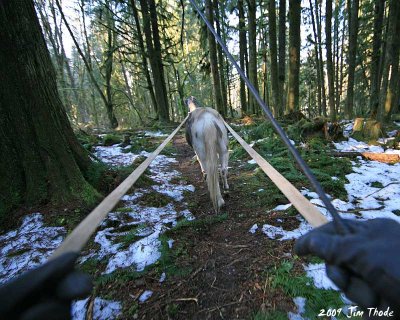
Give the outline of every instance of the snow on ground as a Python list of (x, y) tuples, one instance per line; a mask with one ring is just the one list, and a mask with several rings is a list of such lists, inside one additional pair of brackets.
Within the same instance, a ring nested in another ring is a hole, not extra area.
[[(120, 302), (116, 301), (112, 301), (103, 299), (97, 297), (94, 301), (93, 310), (93, 319), (103, 320), (113, 319), (117, 319), (120, 314), (122, 310), (122, 306)], [(89, 298), (82, 300), (78, 301), (72, 304), (72, 308), (71, 312), (72, 316), (72, 319), (77, 320), (86, 320), (86, 311), (84, 314), (81, 310), (86, 310), (88, 306)]]
[[(392, 219), (400, 222), (400, 163), (392, 165), (375, 161), (371, 161), (358, 159), (352, 162), (353, 172), (346, 176), (349, 182), (345, 186), (348, 196), (347, 202), (339, 199), (333, 199), (332, 203), (334, 206), (344, 218), (353, 219), (365, 220), (383, 217)], [(272, 239), (283, 240), (296, 239), (312, 229), (310, 225), (301, 217), (298, 217), (300, 224), (296, 229), (288, 231), (279, 226), (264, 224), (261, 229), (266, 236)], [(348, 141), (338, 143), (334, 143), (336, 149), (345, 152), (357, 151), (362, 152), (396, 153), (400, 154), (400, 150), (386, 149), (380, 146), (372, 146), (349, 137)], [(322, 263), (305, 265), (304, 268), (308, 276), (313, 280), (314, 284), (317, 288), (339, 290), (326, 275), (325, 265)], [(301, 193), (311, 200), (309, 201), (316, 205), (320, 212), (330, 220), (331, 218), (323, 203), (319, 198), (318, 194), (307, 189), (302, 189)], [(287, 210), (292, 204), (278, 206), (270, 211), (278, 211)], [(293, 320), (302, 319), (300, 311), (299, 314), (289, 313), (288, 317)], [(255, 233), (257, 229), (251, 228), (248, 232)], [(346, 130), (349, 131), (353, 123), (349, 123)], [(344, 300), (344, 304), (351, 304), (351, 302)], [(390, 135), (396, 134), (392, 131)]]
[[(338, 151), (345, 152), (366, 152), (377, 153), (396, 154), (400, 154), (400, 150), (391, 149), (391, 148), (385, 150), (382, 146), (376, 145), (370, 145), (364, 142), (358, 141), (352, 138), (348, 138), (348, 141), (336, 142), (333, 143)], [(393, 138), (382, 138), (378, 140), (379, 143), (384, 144), (391, 140), (395, 139)]]
[(143, 292), (139, 298), (139, 302), (143, 303), (144, 302), (146, 301), (152, 296), (153, 292), (154, 291), (148, 290), (147, 290)]
[[(133, 194), (127, 194), (122, 199), (127, 212), (114, 211), (110, 213), (100, 226), (94, 240), (99, 245), (99, 249), (88, 252), (80, 261), (83, 262), (90, 258), (107, 261), (107, 266), (104, 273), (110, 273), (118, 269), (134, 266), (137, 271), (142, 271), (145, 267), (154, 263), (159, 259), (161, 243), (158, 238), (166, 230), (177, 223), (178, 218), (183, 217), (189, 220), (195, 219), (187, 208), (187, 204), (183, 202), (183, 195), (185, 191), (193, 192), (195, 187), (179, 182), (180, 173), (169, 168), (170, 164), (178, 162), (173, 158), (159, 154), (149, 167), (150, 177), (157, 184), (147, 189), (139, 189)], [(23, 272), (45, 262), (51, 253), (59, 246), (66, 234), (66, 230), (62, 227), (44, 227), (41, 213), (36, 213), (26, 216), (23, 220), (21, 227), (0, 236), (0, 283), (3, 283)], [(126, 153), (117, 145), (96, 147), (95, 152), (97, 157), (106, 163), (115, 166), (129, 165), (140, 155), (148, 157), (149, 153), (144, 151), (139, 154)], [(93, 319), (116, 319), (121, 312), (121, 302), (105, 300), (97, 297), (94, 302), (94, 314)], [(150, 192), (158, 192), (169, 197), (172, 201), (162, 208), (148, 207), (138, 203), (141, 197)], [(84, 319), (88, 303), (88, 299), (75, 302), (72, 309), (73, 319)], [(127, 227), (135, 230), (135, 235), (138, 240), (123, 247), (122, 238), (128, 234)], [(141, 298), (143, 302), (151, 297), (151, 292), (145, 291)], [(173, 241), (171, 238), (168, 243), (172, 246)], [(160, 136), (160, 132), (151, 136)], [(165, 275), (160, 282), (165, 280)], [(145, 134), (150, 136), (150, 132)]]
[(50, 255), (61, 243), (66, 233), (65, 227), (45, 227), (43, 224), (43, 216), (39, 213), (34, 213), (24, 217), (20, 228), (9, 232), (0, 236), (0, 284), (5, 282), (27, 270), (44, 263)]
[(169, 135), (167, 134), (166, 134), (160, 131), (155, 132), (149, 131), (145, 131), (144, 134), (145, 136), (150, 137), (165, 137)]
[(136, 155), (129, 152), (127, 153), (122, 152), (123, 148), (118, 147), (118, 144), (111, 146), (99, 146), (95, 147), (95, 155), (105, 163), (109, 164), (113, 166), (126, 166), (132, 164), (135, 159), (141, 155)]
[(291, 320), (303, 320), (303, 318), (301, 315), (305, 312), (306, 298), (302, 297), (296, 297), (292, 300), (295, 304), (297, 309), (297, 313), (289, 312), (288, 313), (288, 319)]

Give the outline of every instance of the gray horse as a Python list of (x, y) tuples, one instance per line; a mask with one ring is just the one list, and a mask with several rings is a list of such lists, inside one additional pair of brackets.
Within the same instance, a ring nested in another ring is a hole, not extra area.
[(223, 119), (219, 113), (214, 109), (206, 107), (199, 107), (198, 103), (194, 97), (190, 97), (186, 101), (189, 111), (189, 117), (186, 124), (186, 139), (189, 145), (194, 149), (200, 164), (203, 175), (206, 179), (208, 188), (215, 212), (218, 213), (220, 208), (225, 204), (221, 194), (218, 175), (218, 169), (219, 163), (221, 168), (221, 175), (224, 189), (229, 189), (227, 180), (228, 166), (228, 140), (227, 131), (225, 127)]

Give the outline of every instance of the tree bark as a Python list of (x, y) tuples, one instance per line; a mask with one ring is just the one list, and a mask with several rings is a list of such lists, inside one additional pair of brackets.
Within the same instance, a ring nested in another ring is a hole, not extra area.
[(0, 201), (0, 216), (21, 204), (32, 206), (47, 202), (58, 204), (83, 203), (92, 205), (99, 195), (86, 181), (83, 174), (91, 164), (89, 156), (76, 139), (69, 123), (58, 94), (55, 79), (55, 73), (34, 8), (33, 1), (2, 1), (0, 5), (0, 60), (4, 63), (0, 63), (0, 111), (1, 115), (0, 120), (0, 152), (2, 156), (0, 160), (0, 187), (2, 194)]
[(332, 35), (331, 37), (332, 29), (332, 0), (326, 0), (326, 39), (327, 61), (327, 71), (328, 81), (329, 99), (329, 103), (330, 117), (332, 121), (336, 121), (335, 102), (334, 75), (334, 71), (332, 55)]
[[(248, 8), (248, 26), (249, 32), (248, 30), (249, 40), (249, 79), (258, 93), (257, 65), (257, 44), (256, 21), (256, 0), (247, 0)], [(256, 101), (251, 93), (249, 96), (249, 111), (255, 115), (257, 109), (256, 105), (257, 105)]]
[(144, 44), (143, 37), (140, 24), (138, 12), (135, 4), (135, 0), (131, 0), (131, 6), (134, 19), (137, 33), (137, 39), (141, 56), (142, 63), (143, 69), (142, 69), (146, 79), (147, 84), (147, 88), (149, 92), (153, 108), (155, 109), (158, 116), (158, 108), (153, 88), (153, 84), (151, 80), (151, 76), (150, 76), (146, 53)]
[[(145, 35), (147, 50), (153, 77), (155, 97), (157, 102), (157, 110), (160, 120), (165, 121), (169, 121), (168, 104), (165, 80), (161, 56), (161, 49), (158, 34), (158, 26), (154, 3), (152, 4), (153, 0), (140, 0), (143, 22), (143, 30)], [(155, 35), (158, 39), (153, 39)]]
[(278, 53), (279, 57), (278, 68), (279, 86), (281, 103), (280, 115), (282, 115), (284, 110), (285, 102), (285, 89), (286, 59), (286, 0), (279, 0), (279, 42)]
[[(219, 71), (217, 57), (217, 53), (215, 40), (213, 34), (209, 31), (207, 31), (208, 39), (209, 50), (211, 71), (213, 83), (213, 91), (214, 101), (217, 110), (221, 115), (225, 116), (224, 112), (223, 103), (220, 84)], [(206, 14), (208, 21), (213, 24), (214, 22), (214, 16), (213, 11), (212, 4), (211, 0), (206, 0)]]
[(276, 22), (276, 15), (275, 0), (269, 0), (268, 3), (269, 32), (270, 51), (271, 67), (271, 83), (273, 95), (273, 109), (276, 116), (280, 116), (282, 108), (281, 105), (281, 93), (279, 82), (278, 69), (278, 65), (277, 54), (278, 56), (277, 47)]
[[(240, 66), (243, 71), (246, 71), (246, 56), (247, 48), (246, 27), (243, 0), (238, 0), (238, 4), (239, 26), (239, 52)], [(248, 110), (246, 95), (246, 87), (244, 82), (240, 77), (240, 95), (241, 107), (242, 113), (246, 113)]]
[(113, 67), (116, 36), (115, 28), (111, 10), (110, 11), (109, 1), (106, 1), (105, 4), (107, 32), (107, 47), (105, 65), (105, 85), (107, 101), (106, 107), (107, 113), (108, 118), (112, 128), (114, 129), (118, 127), (118, 122), (115, 115), (114, 111), (113, 96), (113, 90), (111, 82), (112, 78)]
[(373, 40), (373, 44), (371, 62), (371, 84), (369, 106), (371, 112), (370, 117), (376, 120), (378, 111), (379, 103), (380, 75), (381, 75), (380, 68), (381, 45), (382, 31), (385, 4), (385, 0), (376, 0), (374, 10), (374, 19)]
[(293, 0), (289, 2), (289, 68), (288, 85), (288, 89), (287, 112), (290, 113), (299, 110), (299, 82), (300, 60), (300, 32), (301, 10), (301, 0)]
[(325, 118), (327, 115), (326, 90), (325, 92), (325, 80), (324, 63), (322, 51), (322, 18), (321, 9), (322, 5), (318, 3), (318, 0), (315, 0), (315, 5), (316, 21), (318, 40), (318, 46), (319, 58), (320, 64), (319, 62), (320, 74), (320, 83), (322, 102), (322, 113)]
[(317, 34), (317, 30), (315, 20), (314, 10), (313, 7), (312, 0), (309, 1), (310, 6), (311, 16), (312, 26), (314, 38), (314, 47), (315, 55), (317, 79), (317, 91), (318, 111), (318, 115), (321, 116), (322, 114), (322, 91), (321, 72), (320, 63), (322, 63), (320, 60), (319, 49), (318, 42), (319, 44), (319, 39)]
[(395, 0), (390, 0), (389, 5), (390, 5), (389, 14), (389, 39), (385, 59), (386, 60), (385, 65), (386, 65), (384, 77), (387, 77), (388, 85), (385, 91), (384, 102), (382, 110), (383, 114), (382, 120), (386, 122), (390, 119), (391, 112), (397, 107), (399, 94), (397, 91), (397, 87), (399, 74), (399, 64), (400, 42), (400, 2)]
[[(227, 93), (226, 86), (225, 73), (224, 71), (225, 67), (224, 58), (221, 45), (217, 45), (217, 55), (219, 67), (220, 83), (221, 93), (223, 105), (222, 107), (224, 111), (223, 114), (226, 115), (227, 113)], [(213, 5), (215, 13), (216, 27), (217, 34), (222, 38), (221, 28), (220, 21), (220, 11), (218, 5), (218, 0), (213, 0)]]
[(358, 24), (358, 20), (359, 0), (354, 0), (352, 3), (349, 14), (349, 38), (348, 61), (348, 75), (347, 98), (345, 108), (345, 115), (347, 119), (351, 119), (353, 117), (354, 91), (354, 83), (356, 60), (357, 44)]

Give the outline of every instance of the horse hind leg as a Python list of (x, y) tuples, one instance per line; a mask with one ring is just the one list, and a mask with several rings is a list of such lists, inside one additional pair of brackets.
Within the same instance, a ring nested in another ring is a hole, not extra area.
[(229, 155), (227, 147), (221, 140), (220, 143), (220, 153), (219, 155), (221, 167), (221, 175), (224, 189), (228, 191), (229, 187), (227, 180), (228, 170), (228, 163)]
[(196, 156), (201, 168), (202, 173), (203, 177), (203, 181), (206, 181), (207, 177), (206, 168), (206, 163), (205, 154), (206, 153), (202, 152), (197, 153), (196, 151)]

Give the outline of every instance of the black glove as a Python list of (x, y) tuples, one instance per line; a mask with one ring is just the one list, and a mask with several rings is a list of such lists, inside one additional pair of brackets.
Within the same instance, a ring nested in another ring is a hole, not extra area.
[(25, 320), (42, 319), (71, 319), (71, 304), (72, 300), (80, 299), (90, 294), (92, 287), (92, 283), (90, 277), (84, 273), (73, 270), (75, 263), (79, 255), (76, 253), (67, 253), (35, 269), (29, 271), (14, 279), (0, 287), (0, 319), (21, 319)]
[(341, 235), (337, 233), (332, 222), (311, 231), (297, 240), (294, 251), (299, 255), (313, 254), (325, 260), (327, 265), (327, 275), (346, 295), (350, 299), (365, 309), (375, 307), (382, 311), (389, 306), (394, 313), (394, 318), (400, 318), (400, 224), (393, 220), (387, 219), (376, 219), (360, 222), (348, 220), (344, 221), (351, 231), (349, 234)]

